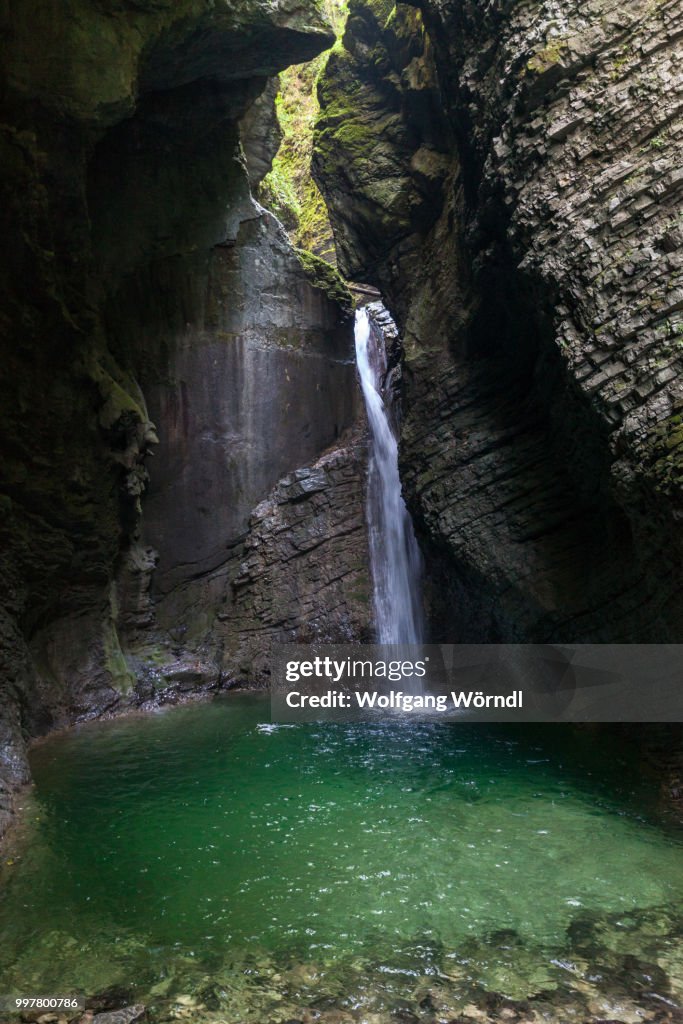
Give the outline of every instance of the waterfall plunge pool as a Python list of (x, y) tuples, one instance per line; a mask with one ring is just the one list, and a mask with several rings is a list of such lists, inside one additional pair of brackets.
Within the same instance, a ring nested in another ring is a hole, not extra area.
[(12, 865), (4, 865), (0, 922), (0, 985), (4, 993), (83, 991), (88, 997), (117, 986), (122, 1000), (147, 1002), (153, 1019), (236, 1022), (450, 1020), (485, 1004), (534, 1019), (524, 1005), (547, 1018), (641, 1020), (681, 1002), (682, 927), (681, 836), (654, 815), (658, 783), (641, 778), (621, 745), (557, 726), (515, 727), (409, 723), (270, 725), (268, 698), (257, 694), (230, 694), (213, 702), (86, 726), (45, 741), (31, 752), (35, 786)]

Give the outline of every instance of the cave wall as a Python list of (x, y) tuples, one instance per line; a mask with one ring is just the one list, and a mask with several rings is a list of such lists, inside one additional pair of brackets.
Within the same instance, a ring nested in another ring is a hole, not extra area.
[(683, 325), (681, 195), (683, 189), (680, 51), (682, 3), (549, 0), (543, 3), (454, 0), (393, 5), (377, 0), (352, 0), (343, 47), (333, 53), (319, 87), (321, 114), (316, 131), (314, 172), (328, 203), (343, 273), (381, 288), (404, 338), (402, 473), (406, 494), (427, 554), (433, 636), (456, 641), (659, 641), (679, 639), (681, 622), (681, 369)]
[[(239, 627), (230, 614), (243, 551), (259, 549), (259, 509), (269, 497), (276, 502), (291, 473), (315, 466), (326, 448), (335, 465), (312, 498), (295, 505), (303, 529), (318, 530), (327, 487), (333, 504), (338, 472), (351, 478), (346, 518), (357, 523), (363, 492), (348, 296), (327, 269), (291, 249), (279, 224), (251, 199), (251, 188), (268, 168), (277, 140), (272, 76), (291, 63), (307, 60), (331, 44), (333, 36), (313, 3), (217, 3), (207, 0), (50, 0), (30, 4), (0, 3), (0, 31), (3, 37), (0, 202), (5, 254), (0, 275), (0, 436), (2, 476), (0, 635), (0, 832), (8, 819), (15, 788), (28, 778), (24, 741), (72, 721), (235, 681), (248, 608), (243, 601)], [(281, 604), (297, 586), (307, 613), (334, 608), (345, 637), (363, 618), (363, 541), (359, 535), (354, 551), (330, 538), (330, 558), (352, 562), (353, 586), (280, 574)], [(273, 555), (249, 580), (254, 602), (272, 590)], [(263, 630), (262, 645), (299, 627), (296, 608), (282, 629)]]

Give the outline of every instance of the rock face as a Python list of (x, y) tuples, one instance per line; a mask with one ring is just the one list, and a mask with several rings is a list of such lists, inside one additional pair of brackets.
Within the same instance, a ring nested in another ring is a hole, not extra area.
[(298, 470), (282, 479), (269, 497), (255, 508), (223, 611), (219, 612), (216, 633), (225, 635), (224, 664), (236, 666), (243, 679), (268, 679), (271, 646), (275, 642), (322, 643), (367, 642), (371, 641), (371, 588), (365, 514), (365, 490), (367, 467), (367, 441), (363, 431), (350, 435), (345, 443), (330, 450), (309, 468)]
[[(351, 359), (351, 325), (342, 290), (327, 271), (293, 252), (276, 222), (251, 200), (250, 189), (269, 167), (277, 140), (269, 79), (285, 66), (312, 58), (334, 39), (313, 3), (187, 0), (44, 0), (38, 6), (0, 5), (0, 28), (3, 37), (0, 214), (7, 258), (0, 273), (2, 372), (0, 383), (2, 593), (0, 597), (0, 833), (10, 811), (12, 791), (27, 778), (23, 740), (70, 721), (201, 686), (230, 682), (236, 670), (222, 655), (230, 631), (224, 622), (213, 647), (211, 589), (189, 586), (193, 580), (221, 579), (214, 593), (225, 611), (233, 562), (249, 534), (250, 513), (287, 474), (317, 460), (353, 423), (357, 406)], [(346, 599), (336, 582), (327, 597), (318, 579), (319, 605), (339, 607)], [(156, 450), (149, 498), (147, 458)]]
[(317, 128), (315, 174), (329, 204), (343, 272), (380, 287), (401, 328), (405, 345), (402, 468), (406, 491), (430, 560), (434, 636), (457, 640), (543, 640), (656, 641), (680, 639), (683, 301), (680, 206), (683, 187), (680, 46), (683, 12), (680, 0), (656, 3), (560, 0), (532, 3), (417, 0), (414, 6), (352, 0), (343, 49), (335, 53), (319, 86), (322, 112)]
[[(250, 205), (232, 246), (221, 246), (212, 252), (203, 315), (168, 344), (162, 371), (144, 382), (151, 415), (164, 439), (152, 461), (140, 537), (131, 548), (116, 585), (123, 645), (147, 701), (168, 689), (264, 680), (270, 643), (299, 637), (310, 619), (311, 636), (344, 639), (359, 634), (369, 615), (368, 585), (359, 586), (356, 575), (368, 573), (364, 558), (363, 467), (358, 441), (351, 446), (347, 438), (360, 413), (349, 316), (307, 273), (278, 223), (262, 209)], [(292, 552), (288, 523), (303, 555), (306, 535), (332, 567), (327, 587), (323, 568)], [(289, 473), (316, 480), (310, 494), (302, 483), (290, 501)], [(307, 466), (328, 448), (334, 470)], [(352, 546), (338, 545), (338, 537), (358, 533)], [(261, 503), (277, 508), (277, 529)], [(245, 645), (254, 656), (254, 667), (242, 652)]]
[(246, 531), (251, 511), (285, 473), (313, 460), (354, 422), (357, 404), (349, 322), (340, 322), (340, 308), (309, 280), (278, 223), (263, 210), (254, 209), (240, 225), (234, 246), (219, 247), (212, 255), (203, 316), (170, 342), (161, 377), (145, 383), (150, 413), (165, 440), (150, 467), (151, 484), (145, 500), (144, 538), (159, 551), (155, 585), (157, 593), (166, 593), (178, 584), (213, 569), (225, 559), (225, 553)]

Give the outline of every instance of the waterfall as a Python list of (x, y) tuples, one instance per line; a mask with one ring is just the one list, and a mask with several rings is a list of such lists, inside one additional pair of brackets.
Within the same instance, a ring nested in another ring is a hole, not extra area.
[(379, 343), (380, 332), (372, 330), (366, 308), (356, 312), (355, 333), (356, 360), (369, 424), (371, 439), (367, 505), (370, 556), (378, 643), (404, 644), (419, 643), (423, 640), (421, 597), (421, 558), (410, 517), (402, 496), (398, 465), (398, 446), (390, 421), (389, 412), (380, 394), (385, 363), (384, 349)]

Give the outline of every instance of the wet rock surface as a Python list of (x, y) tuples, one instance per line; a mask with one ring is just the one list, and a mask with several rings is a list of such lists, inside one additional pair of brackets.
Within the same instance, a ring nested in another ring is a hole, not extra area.
[(371, 631), (371, 592), (364, 504), (367, 467), (367, 443), (362, 426), (356, 426), (309, 467), (300, 467), (278, 481), (267, 497), (253, 508), (244, 532), (224, 545), (225, 555), (211, 571), (181, 580), (153, 606), (152, 621), (129, 635), (127, 647), (131, 664), (137, 668), (137, 690), (145, 706), (198, 690), (228, 688), (238, 685), (268, 685), (273, 643), (345, 643), (362, 641)]
[(325, 643), (366, 643), (371, 635), (371, 586), (365, 514), (365, 496), (367, 465), (367, 442), (363, 433), (356, 433), (343, 445), (332, 449), (311, 467), (299, 470), (281, 480), (270, 497), (254, 510), (239, 568), (231, 583), (231, 601), (218, 618), (229, 633), (223, 657), (249, 679), (269, 672), (272, 642)]
[(96, 1014), (93, 1018), (93, 1024), (135, 1024), (144, 1020), (146, 1015), (144, 1005), (140, 1004), (122, 1008), (122, 1009)]
[(403, 463), (404, 485), (432, 566), (433, 635), (454, 640), (576, 639), (631, 642), (676, 639), (680, 630), (680, 303), (681, 77), (676, 54), (681, 31), (681, 2), (644, 5), (598, 0), (589, 4), (419, 3), (413, 6), (353, 1), (343, 49), (334, 54), (323, 77), (314, 169), (330, 208), (343, 271), (381, 288), (405, 340)]
[(153, 591), (162, 596), (178, 584), (209, 571), (226, 560), (226, 553), (246, 532), (251, 512), (283, 475), (312, 461), (354, 423), (358, 409), (350, 322), (305, 273), (279, 224), (265, 211), (253, 208), (238, 228), (234, 245), (221, 247), (212, 254), (203, 320), (193, 324), (170, 344), (161, 377), (146, 384), (150, 409), (164, 441), (150, 467), (150, 484), (145, 498), (143, 540), (159, 552)]

